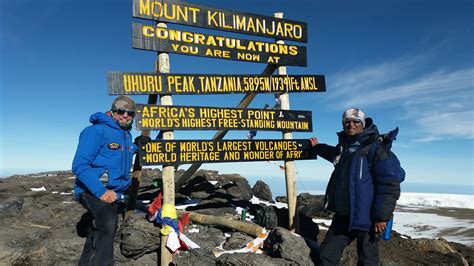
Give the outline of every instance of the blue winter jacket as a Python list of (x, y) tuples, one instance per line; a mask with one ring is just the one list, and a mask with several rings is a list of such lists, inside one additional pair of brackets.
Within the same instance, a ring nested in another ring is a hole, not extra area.
[[(127, 190), (130, 184), (130, 171), (133, 155), (138, 148), (133, 144), (130, 131), (122, 129), (117, 122), (112, 119), (112, 117), (104, 113), (95, 113), (90, 117), (90, 121), (93, 125), (86, 128), (81, 132), (77, 149), (72, 165), (72, 171), (77, 177), (74, 189), (76, 200), (85, 190), (99, 199), (108, 189), (114, 190), (117, 195), (117, 199), (120, 199), (122, 194)], [(99, 180), (102, 175), (107, 172), (108, 174), (108, 179), (105, 185)]]
[[(335, 147), (324, 144), (319, 144), (313, 147), (313, 152), (336, 165), (340, 154), (346, 149), (353, 149), (352, 161), (349, 165), (349, 189), (350, 217), (349, 230), (356, 229), (366, 231), (370, 230), (374, 222), (387, 221), (391, 218), (397, 201), (400, 195), (400, 183), (405, 179), (405, 172), (401, 167), (398, 158), (390, 151), (385, 148), (381, 143), (377, 141), (379, 134), (376, 125), (370, 125), (354, 140), (350, 141), (344, 132), (339, 132), (339, 144)], [(331, 211), (334, 211), (334, 202), (339, 199), (334, 198), (336, 178), (342, 178), (335, 175), (334, 171), (328, 184), (325, 200), (326, 208)], [(376, 145), (376, 149), (374, 162), (370, 162), (370, 168), (367, 154), (369, 145)]]

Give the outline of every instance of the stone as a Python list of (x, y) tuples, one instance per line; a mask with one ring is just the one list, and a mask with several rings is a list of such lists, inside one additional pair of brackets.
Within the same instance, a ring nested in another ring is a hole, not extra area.
[(124, 222), (119, 232), (120, 232), (121, 253), (126, 257), (132, 258), (136, 260), (146, 254), (158, 251), (160, 249), (161, 237), (160, 232), (160, 228), (152, 223), (147, 221), (144, 217), (136, 216), (131, 216), (133, 217)]
[(273, 203), (274, 202), (273, 200), (272, 193), (269, 186), (264, 182), (260, 180), (258, 180), (255, 184), (252, 190), (254, 196), (263, 200), (268, 201)]
[(285, 203), (286, 203), (287, 205), (288, 201), (286, 196), (277, 196), (276, 198), (276, 202)]
[(298, 209), (299, 213), (311, 218), (322, 217), (329, 217), (330, 213), (326, 211), (324, 207), (324, 196), (320, 195), (314, 196), (316, 195), (311, 195), (307, 193), (302, 193), (297, 197), (297, 201)]
[(284, 228), (278, 227), (270, 232), (265, 242), (265, 250), (270, 256), (275, 257), (282, 258), (301, 265), (315, 265), (311, 260), (310, 255), (311, 251), (303, 238), (297, 235), (292, 233)]
[(269, 256), (261, 254), (249, 253), (235, 253), (231, 254), (224, 254), (218, 257), (216, 261), (216, 265), (263, 265), (267, 266), (272, 265), (290, 265), (295, 264), (290, 261), (280, 258), (273, 258)]
[[(213, 227), (196, 224), (194, 225), (190, 225), (186, 226), (184, 232), (187, 237), (198, 245), (203, 249), (206, 249), (211, 251), (220, 246), (227, 240), (223, 232), (223, 231)], [(189, 232), (190, 229), (196, 229), (200, 232)]]
[(21, 211), (24, 201), (23, 199), (18, 197), (13, 197), (15, 198), (5, 199), (6, 200), (0, 199), (0, 215), (4, 215), (9, 212), (16, 212)]
[(224, 250), (232, 250), (239, 249), (245, 247), (247, 243), (252, 242), (253, 238), (243, 233), (237, 232), (235, 232), (231, 234), (231, 235), (226, 241), (223, 245)]
[[(27, 175), (18, 175), (0, 179), (0, 264), (11, 265), (76, 265), (83, 248), (87, 231), (79, 232), (81, 228), (87, 230), (87, 216), (81, 224), (81, 217), (87, 212), (79, 203), (75, 202), (72, 193), (75, 178), (70, 171), (54, 171)], [(212, 254), (214, 250), (223, 251), (218, 247), (225, 244), (228, 249), (246, 242), (244, 235), (230, 230), (231, 238), (226, 239), (222, 228), (193, 224), (186, 226), (185, 234), (199, 245), (201, 249), (186, 251), (180, 251), (175, 262), (180, 265), (191, 265), (195, 261), (200, 265), (224, 264), (229, 265), (287, 265), (310, 264), (311, 257), (315, 261), (314, 253), (317, 249), (317, 244), (309, 239), (316, 229), (302, 229), (301, 234), (305, 236), (307, 247), (311, 247), (311, 253), (298, 255), (298, 261), (293, 261), (292, 254), (297, 254), (302, 248), (292, 244), (289, 236), (303, 239), (290, 233), (288, 237), (271, 235), (268, 239), (273, 240), (272, 249), (265, 247), (267, 252), (272, 251), (272, 256), (282, 256), (286, 258), (273, 258), (266, 255), (250, 253), (242, 254), (224, 254), (215, 260)], [(443, 239), (412, 239), (393, 231), (390, 241), (379, 241), (381, 265), (473, 265), (474, 250), (471, 246), (450, 242)], [(115, 258), (115, 265), (159, 265), (160, 247), (159, 227), (147, 222), (144, 218), (145, 214), (137, 210), (129, 221), (124, 221), (119, 213), (119, 229), (114, 242)], [(236, 206), (247, 204), (249, 214), (253, 215), (263, 207), (244, 200), (253, 193), (244, 177), (237, 175), (219, 176), (216, 171), (204, 171), (200, 173), (209, 184), (208, 180), (215, 181), (215, 191), (211, 193), (206, 206), (201, 206), (215, 214), (226, 213)], [(322, 206), (322, 196), (308, 195), (299, 196), (299, 210), (300, 228), (304, 228), (306, 222), (310, 222), (316, 211), (307, 206)], [(151, 169), (141, 184), (138, 198), (152, 200), (156, 194), (155, 188), (148, 184), (162, 172)], [(341, 261), (341, 265), (354, 265), (358, 262), (355, 240), (344, 252)], [(288, 226), (288, 209), (273, 208), (276, 214), (279, 227)], [(249, 190), (236, 200), (235, 190), (228, 193), (228, 189), (238, 183)], [(30, 189), (44, 187), (46, 191), (34, 191)], [(199, 229), (199, 233), (188, 232), (193, 227)], [(325, 231), (322, 230), (319, 237), (323, 240)], [(216, 206), (222, 203), (226, 206)], [(277, 238), (283, 239), (278, 243)]]
[(222, 175), (218, 177), (221, 179), (225, 179), (229, 181), (230, 181), (230, 183), (223, 186), (223, 187), (226, 191), (226, 193), (232, 197), (232, 200), (237, 200), (235, 201), (243, 200), (248, 201), (253, 198), (253, 193), (251, 188), (248, 182), (245, 178), (238, 174), (234, 174), (230, 175)]
[[(259, 208), (254, 216), (254, 222), (259, 225), (268, 229), (272, 229), (276, 228), (279, 224), (278, 223), (278, 217), (275, 210), (275, 207), (271, 206), (261, 206), (263, 207)], [(288, 220), (288, 215), (287, 218)]]
[(189, 265), (194, 266), (203, 266), (210, 265), (208, 266), (215, 265), (216, 263), (216, 259), (213, 253), (209, 250), (201, 248), (197, 249), (193, 249), (188, 251), (179, 251), (178, 254), (177, 254), (173, 256), (173, 263), (178, 266), (181, 265), (185, 266)]

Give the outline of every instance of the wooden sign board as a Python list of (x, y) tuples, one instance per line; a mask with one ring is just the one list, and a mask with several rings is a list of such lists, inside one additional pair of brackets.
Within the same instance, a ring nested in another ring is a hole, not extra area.
[(317, 157), (309, 153), (310, 143), (309, 139), (281, 140), (275, 140), (265, 139), (263, 140), (157, 140), (140, 144), (139, 156), (141, 165), (184, 164), (200, 162), (205, 163), (233, 162), (246, 161), (291, 160), (301, 160), (314, 159)]
[(255, 40), (247, 40), (186, 31), (171, 29), (155, 26), (132, 23), (132, 47), (137, 49), (166, 52), (188, 55), (217, 58), (222, 59), (291, 66), (302, 66), (307, 66), (306, 47), (287, 44), (283, 44), (259, 41)]
[(135, 117), (137, 130), (151, 130), (155, 129), (164, 130), (219, 130), (223, 129), (234, 130), (252, 130), (273, 131), (312, 132), (312, 115), (310, 111), (281, 110), (261, 109), (225, 108), (192, 106), (173, 106), (151, 105), (137, 104)]
[(108, 72), (108, 90), (110, 95), (121, 95), (125, 94), (132, 95), (167, 94), (172, 95), (177, 94), (181, 95), (218, 94), (249, 93), (278, 93), (311, 92), (322, 92), (326, 91), (325, 80), (325, 75), (279, 75), (275, 76), (251, 75), (187, 74), (140, 73), (132, 72)]
[(185, 25), (218, 30), (227, 31), (258, 36), (269, 37), (277, 39), (288, 40), (307, 43), (307, 24), (304, 22), (259, 15), (255, 14), (238, 12), (199, 5), (179, 1), (165, 0), (133, 0), (133, 17)]

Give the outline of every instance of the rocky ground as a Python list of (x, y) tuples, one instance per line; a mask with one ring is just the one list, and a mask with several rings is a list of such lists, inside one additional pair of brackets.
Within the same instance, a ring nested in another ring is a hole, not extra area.
[[(312, 265), (317, 253), (317, 245), (326, 234), (311, 219), (331, 216), (323, 210), (322, 196), (303, 194), (298, 196), (298, 208), (301, 237), (295, 235), (286, 230), (288, 213), (286, 209), (264, 204), (252, 204), (250, 200), (255, 196), (267, 201), (274, 201), (271, 192), (265, 183), (257, 182), (252, 188), (245, 178), (237, 174), (231, 175), (220, 175), (215, 171), (200, 170), (194, 176), (176, 195), (177, 204), (192, 200), (199, 203), (186, 209), (189, 211), (218, 216), (240, 217), (236, 209), (246, 209), (254, 222), (272, 231), (262, 249), (257, 253), (221, 253), (226, 250), (233, 250), (241, 248), (254, 239), (251, 236), (222, 227), (214, 227), (192, 223), (185, 228), (185, 234), (202, 248), (189, 251), (181, 251), (173, 257), (173, 263), (178, 265)], [(80, 204), (74, 202), (72, 192), (74, 177), (70, 171), (60, 171), (4, 178), (0, 179), (0, 265), (72, 265), (77, 264), (85, 239), (83, 238), (86, 219), (81, 219), (85, 211)], [(381, 264), (386, 265), (437, 265), (441, 264), (456, 265), (474, 265), (474, 250), (468, 246), (439, 239), (412, 239), (394, 232), (391, 241), (380, 241)], [(155, 265), (159, 263), (160, 241), (159, 227), (147, 221), (143, 212), (136, 211), (131, 219), (121, 222), (115, 243), (115, 261), (117, 265)], [(143, 172), (139, 195), (139, 200), (153, 200), (159, 190), (156, 186), (162, 174), (159, 170), (145, 169)], [(342, 264), (355, 265), (357, 260), (355, 242), (344, 253)], [(285, 202), (285, 197), (277, 197), (278, 201)], [(179, 178), (181, 171), (175, 175)]]

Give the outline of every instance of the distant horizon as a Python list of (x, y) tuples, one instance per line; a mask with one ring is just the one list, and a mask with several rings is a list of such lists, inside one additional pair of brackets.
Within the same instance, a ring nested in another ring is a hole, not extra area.
[[(462, 195), (474, 195), (474, 186), (467, 186), (463, 184), (454, 184), (446, 183), (442, 184), (436, 183), (410, 182), (409, 180), (405, 180), (401, 185), (402, 192), (427, 193), (453, 194)], [(283, 171), (281, 176), (260, 176), (258, 175), (248, 176), (238, 173), (247, 179), (252, 188), (257, 180), (261, 180), (270, 186), (274, 197), (286, 194), (284, 175)], [(324, 191), (329, 180), (329, 176), (327, 180), (301, 178), (297, 177), (296, 184), (298, 194), (310, 191)], [(62, 171), (71, 171), (71, 169), (43, 170), (39, 169), (10, 169), (6, 171), (4, 169), (0, 169), (0, 178), (7, 178), (16, 175), (33, 175), (43, 173)], [(199, 168), (204, 170), (217, 171), (220, 175), (233, 173), (224, 173), (218, 170), (206, 168)], [(276, 186), (274, 179), (278, 179), (281, 178), (281, 186)]]

